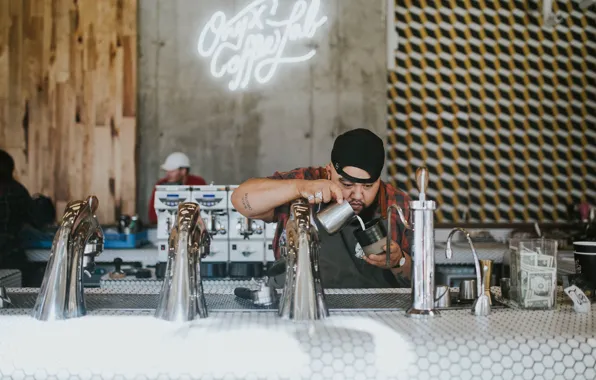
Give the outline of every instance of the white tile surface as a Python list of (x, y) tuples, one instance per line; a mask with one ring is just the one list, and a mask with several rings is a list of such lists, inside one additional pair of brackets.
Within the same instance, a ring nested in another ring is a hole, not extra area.
[[(596, 306), (589, 315), (576, 314), (566, 305), (561, 305), (557, 310), (547, 311), (496, 309), (486, 318), (475, 317), (467, 310), (443, 311), (440, 317), (427, 320), (405, 318), (404, 312), (333, 312), (328, 320), (306, 323), (281, 320), (275, 312), (210, 313), (209, 318), (182, 325), (174, 325), (130, 312), (99, 310), (83, 318), (56, 323), (40, 322), (25, 316), (0, 316), (0, 371), (4, 377), (17, 377), (53, 375), (59, 378), (86, 378), (98, 373), (103, 379), (121, 376), (127, 379), (142, 377), (155, 378), (159, 372), (171, 378), (186, 375), (195, 378), (355, 378), (371, 379), (444, 378), (494, 379), (569, 378), (593, 378), (596, 359)], [(335, 290), (328, 293), (351, 293), (375, 294), (376, 290)], [(116, 294), (114, 290), (91, 289), (93, 293)], [(208, 283), (206, 287), (219, 285)]]

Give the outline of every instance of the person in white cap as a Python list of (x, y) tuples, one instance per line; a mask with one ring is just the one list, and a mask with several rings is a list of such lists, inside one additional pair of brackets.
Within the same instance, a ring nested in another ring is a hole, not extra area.
[[(167, 157), (165, 162), (160, 166), (166, 173), (166, 177), (160, 179), (155, 185), (206, 185), (207, 183), (202, 177), (189, 174), (190, 168), (190, 160), (184, 153), (178, 152), (174, 152)], [(149, 221), (154, 224), (157, 223), (157, 216), (154, 208), (155, 186), (149, 203)]]

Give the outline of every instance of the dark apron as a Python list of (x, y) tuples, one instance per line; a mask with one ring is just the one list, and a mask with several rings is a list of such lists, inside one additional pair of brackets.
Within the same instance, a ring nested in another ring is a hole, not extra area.
[(354, 236), (354, 232), (360, 224), (356, 221), (346, 226), (339, 232), (333, 235), (329, 235), (317, 221), (317, 226), (319, 229), (319, 236), (321, 244), (319, 256), (321, 279), (324, 288), (378, 288), (397, 287), (397, 281), (390, 270), (377, 267), (368, 263), (356, 255), (357, 240)]

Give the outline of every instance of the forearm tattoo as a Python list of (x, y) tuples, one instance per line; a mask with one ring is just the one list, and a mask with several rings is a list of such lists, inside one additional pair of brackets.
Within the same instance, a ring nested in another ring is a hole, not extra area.
[(252, 211), (252, 207), (251, 207), (249, 202), (248, 199), (248, 193), (245, 193), (242, 199), (242, 203), (245, 209), (248, 210)]

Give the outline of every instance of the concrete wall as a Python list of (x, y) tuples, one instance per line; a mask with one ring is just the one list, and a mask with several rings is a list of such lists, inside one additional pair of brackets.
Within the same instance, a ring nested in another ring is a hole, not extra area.
[[(209, 70), (210, 59), (202, 57), (197, 53), (197, 42), (201, 30), (215, 11), (222, 10), (230, 18), (251, 2), (246, 0), (139, 0), (139, 179), (138, 212), (144, 218), (147, 212), (147, 203), (153, 185), (161, 174), (159, 165), (171, 151), (184, 151), (191, 159), (192, 171), (217, 184), (237, 184), (251, 177), (270, 175), (276, 170), (287, 170), (306, 165), (323, 165), (328, 162), (332, 143), (336, 135), (351, 128), (364, 126), (386, 137), (387, 78), (386, 73), (386, 0), (322, 0), (319, 15), (326, 15), (328, 20), (317, 32), (308, 46), (294, 47), (303, 50), (313, 45), (317, 52), (311, 61), (280, 65), (276, 74), (268, 84), (251, 83), (246, 90), (229, 91), (226, 78), (214, 79)], [(278, 14), (285, 14), (296, 0), (279, 0)]]

